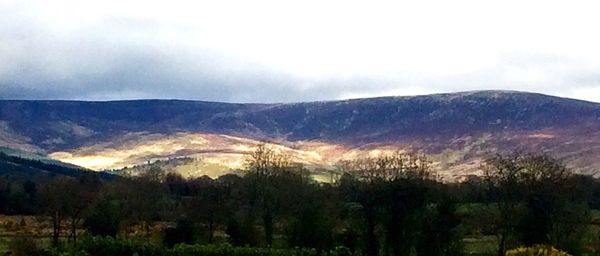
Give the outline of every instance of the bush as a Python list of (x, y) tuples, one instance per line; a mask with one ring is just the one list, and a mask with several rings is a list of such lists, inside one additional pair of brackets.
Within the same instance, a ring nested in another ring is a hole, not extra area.
[(140, 240), (120, 240), (114, 239), (110, 236), (104, 237), (97, 236), (84, 239), (79, 245), (79, 249), (92, 256), (102, 256), (106, 255), (123, 256), (137, 255), (156, 256), (168, 255), (165, 248)]
[(568, 253), (558, 250), (550, 246), (542, 245), (534, 245), (536, 246), (528, 247), (520, 247), (506, 252), (505, 256), (570, 256)]
[(190, 245), (180, 244), (175, 247), (172, 256), (193, 256), (197, 255), (210, 256), (318, 256), (316, 250), (308, 249), (279, 249), (263, 248), (241, 247), (236, 247), (229, 245)]
[(77, 249), (79, 255), (102, 256), (106, 255), (123, 256), (137, 255), (152, 256), (251, 256), (316, 256), (320, 255), (325, 256), (348, 256), (352, 255), (349, 249), (342, 247), (338, 247), (328, 252), (320, 253), (313, 249), (300, 249), (302, 248), (288, 249), (258, 248), (248, 247), (237, 247), (227, 244), (215, 245), (217, 244), (199, 245), (178, 244), (172, 249), (155, 245), (143, 240), (119, 240), (108, 237), (92, 237), (84, 239)]

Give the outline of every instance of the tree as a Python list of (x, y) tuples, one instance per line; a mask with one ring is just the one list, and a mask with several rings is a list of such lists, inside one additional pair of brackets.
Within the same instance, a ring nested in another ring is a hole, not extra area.
[(378, 221), (377, 210), (380, 200), (377, 188), (378, 188), (378, 184), (371, 182), (367, 182), (359, 180), (351, 174), (347, 173), (340, 180), (340, 193), (344, 198), (347, 203), (348, 208), (354, 209), (360, 212), (359, 218), (363, 228), (362, 232), (365, 246), (365, 252), (367, 256), (374, 256), (378, 255), (379, 249), (379, 244), (375, 232)]
[(77, 179), (69, 177), (60, 176), (55, 178), (43, 187), (41, 195), (43, 208), (45, 213), (51, 216), (53, 225), (53, 245), (57, 245), (61, 231), (61, 225), (64, 219), (69, 219), (70, 231), (69, 237), (75, 244), (77, 240), (77, 228), (83, 218), (86, 211), (95, 197), (95, 193), (100, 184), (99, 181), (95, 175), (90, 174), (81, 176)]
[(153, 165), (143, 173), (140, 178), (144, 179), (150, 182), (157, 183), (163, 182), (165, 179), (167, 175), (166, 175), (164, 170), (158, 166)]
[(448, 256), (463, 255), (461, 242), (456, 230), (461, 221), (455, 214), (456, 209), (456, 205), (452, 198), (444, 198), (434, 206), (436, 207), (428, 208), (424, 213), (424, 222), (421, 228), (419, 236), (419, 241), (416, 250), (418, 255), (443, 255)]
[(284, 188), (277, 183), (277, 179), (283, 175), (288, 175), (290, 170), (296, 167), (293, 162), (291, 156), (264, 144), (260, 144), (251, 152), (246, 160), (246, 168), (248, 172), (245, 177), (246, 182), (246, 194), (252, 206), (260, 211), (263, 222), (266, 243), (269, 247), (273, 244), (274, 224), (274, 219), (280, 206), (281, 198), (279, 194)]
[(213, 242), (214, 233), (218, 226), (224, 223), (230, 214), (227, 199), (229, 193), (227, 187), (211, 179), (206, 180), (206, 182), (197, 182), (197, 187), (187, 207), (187, 210), (191, 219), (206, 225), (208, 233), (207, 239), (209, 243)]
[(422, 154), (396, 152), (373, 157), (362, 158), (351, 161), (345, 161), (338, 164), (341, 171), (355, 177), (355, 180), (342, 178), (349, 184), (342, 184), (342, 194), (351, 195), (350, 199), (358, 202), (362, 207), (364, 215), (366, 248), (367, 255), (375, 255), (379, 253), (377, 238), (375, 232), (377, 224), (381, 224), (385, 232), (385, 253), (393, 255), (408, 255), (416, 243), (418, 223), (414, 218), (418, 219), (417, 212), (425, 206), (425, 196), (427, 188), (425, 181), (432, 177), (429, 167), (430, 163)]
[(84, 221), (84, 225), (91, 234), (95, 235), (116, 237), (119, 228), (120, 218), (118, 206), (108, 198), (99, 198), (95, 203), (90, 210), (90, 214), (86, 216)]
[(524, 244), (529, 246), (537, 244), (548, 243), (575, 254), (580, 254), (581, 245), (577, 245), (582, 235), (586, 230), (590, 219), (589, 210), (584, 200), (577, 191), (576, 183), (571, 171), (561, 162), (546, 155), (530, 155), (523, 157), (521, 164), (524, 173), (525, 193), (525, 204), (529, 212), (519, 226), (523, 239)]
[(171, 202), (168, 192), (168, 187), (164, 184), (159, 182), (155, 179), (143, 176), (138, 178), (128, 179), (121, 179), (116, 181), (111, 187), (111, 195), (118, 203), (118, 208), (122, 211), (120, 213), (124, 220), (128, 220), (130, 224), (140, 224), (146, 234), (150, 234), (150, 227), (153, 222), (161, 217), (166, 211)]
[(68, 212), (72, 211), (72, 207), (70, 204), (69, 199), (74, 198), (72, 194), (72, 189), (76, 189), (77, 185), (77, 181), (72, 178), (60, 176), (51, 181), (42, 188), (42, 204), (45, 213), (51, 217), (53, 229), (52, 244), (56, 247), (59, 242), (59, 238), (61, 231), (61, 226), (63, 221), (66, 217)]
[(498, 254), (503, 255), (506, 248), (506, 241), (508, 237), (519, 238), (525, 245), (544, 244), (548, 243), (561, 246), (568, 242), (566, 238), (571, 237), (580, 232), (580, 229), (569, 229), (565, 227), (574, 227), (587, 222), (585, 206), (580, 212), (573, 209), (581, 209), (583, 200), (575, 194), (574, 180), (570, 171), (560, 162), (546, 155), (516, 153), (508, 156), (497, 156), (488, 160), (484, 167), (485, 178), (489, 185), (490, 190), (496, 201), (500, 212), (499, 226), (501, 238)]
[(70, 220), (71, 231), (70, 236), (74, 244), (77, 242), (77, 228), (87, 213), (94, 200), (101, 185), (101, 182), (96, 174), (84, 174), (70, 184), (70, 193), (64, 197), (64, 199), (68, 205), (66, 215)]
[(510, 156), (498, 156), (488, 159), (483, 167), (484, 173), (484, 178), (488, 187), (488, 194), (497, 205), (499, 212), (499, 218), (496, 224), (496, 232), (499, 237), (498, 256), (503, 256), (506, 251), (509, 239), (515, 239), (516, 232), (516, 228), (523, 213), (522, 196), (523, 186), (522, 188), (523, 173), (520, 165), (521, 157), (518, 153)]

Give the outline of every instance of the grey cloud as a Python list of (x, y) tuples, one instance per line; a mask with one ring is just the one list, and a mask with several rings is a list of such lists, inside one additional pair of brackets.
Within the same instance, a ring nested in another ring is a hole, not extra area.
[[(446, 92), (481, 89), (511, 89), (544, 92), (560, 95), (577, 87), (600, 86), (600, 72), (581, 65), (575, 59), (545, 54), (512, 53), (502, 56), (497, 65), (465, 74), (436, 77), (398, 72), (389, 76), (357, 75), (315, 78), (297, 77), (235, 56), (200, 48), (171, 44), (166, 40), (157, 40), (155, 31), (162, 25), (153, 21), (121, 17), (109, 17), (98, 25), (67, 34), (55, 33), (36, 21), (23, 15), (21, 9), (0, 11), (0, 96), (4, 99), (80, 99), (103, 100), (141, 98), (171, 98), (237, 102), (282, 102), (338, 99), (348, 94), (383, 95), (390, 92), (401, 93), (403, 88), (418, 87), (427, 92)], [(511, 81), (506, 77), (511, 71), (533, 69), (548, 73), (555, 78), (542, 84), (536, 84), (525, 81)], [(190, 27), (174, 27), (183, 31), (195, 29)]]
[[(341, 91), (360, 89), (374, 84), (371, 80), (358, 79), (342, 83), (338, 80), (326, 80), (314, 81), (296, 77), (230, 56), (209, 51), (171, 48), (146, 42), (131, 41), (124, 33), (112, 32), (110, 41), (95, 34), (89, 35), (82, 33), (74, 38), (45, 37), (39, 34), (19, 40), (2, 30), (2, 41), (4, 45), (22, 54), (12, 56), (14, 64), (0, 76), (0, 98), (35, 99), (89, 99), (98, 100), (132, 98), (174, 98), (242, 102), (278, 102), (335, 99)], [(119, 34), (123, 34), (123, 40), (114, 40)], [(96, 31), (106, 30), (108, 28), (100, 27)], [(100, 34), (106, 34), (111, 31), (106, 31)]]

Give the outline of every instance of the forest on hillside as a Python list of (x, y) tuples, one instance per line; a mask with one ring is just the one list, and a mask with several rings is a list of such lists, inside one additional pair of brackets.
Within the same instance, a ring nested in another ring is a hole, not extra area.
[(0, 251), (20, 255), (326, 255), (535, 255), (523, 252), (529, 247), (562, 255), (558, 250), (574, 255), (600, 255), (600, 182), (593, 177), (576, 175), (559, 161), (544, 155), (520, 153), (490, 157), (482, 166), (483, 175), (471, 177), (462, 183), (441, 183), (431, 170), (430, 163), (424, 155), (400, 152), (339, 162), (331, 183), (320, 183), (313, 180), (306, 169), (291, 156), (261, 144), (247, 158), (244, 175), (227, 175), (214, 179), (207, 177), (187, 179), (159, 168), (151, 168), (141, 175), (126, 177), (71, 170), (40, 176), (31, 175), (32, 169), (47, 167), (41, 163), (29, 169), (27, 176), (17, 170), (28, 163), (23, 160), (1, 165), (0, 176)]

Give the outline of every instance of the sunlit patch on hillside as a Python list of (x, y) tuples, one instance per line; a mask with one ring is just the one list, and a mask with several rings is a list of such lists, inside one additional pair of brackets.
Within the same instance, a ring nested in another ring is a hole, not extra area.
[[(127, 135), (120, 139), (72, 150), (68, 152), (55, 152), (49, 155), (54, 159), (80, 165), (84, 167), (96, 170), (115, 169), (141, 164), (156, 160), (182, 156), (202, 157), (206, 163), (235, 169), (243, 167), (245, 156), (260, 142), (253, 140), (228, 136), (200, 133), (180, 133), (169, 135), (136, 133)], [(284, 146), (276, 145), (273, 146), (283, 151), (291, 150)]]
[[(571, 136), (555, 136), (559, 132), (543, 131), (533, 131), (519, 134), (494, 134), (490, 133), (424, 141), (420, 140), (408, 140), (404, 143), (382, 144), (371, 144), (354, 146), (321, 141), (271, 142), (270, 146), (292, 156), (297, 161), (313, 171), (322, 170), (314, 175), (318, 180), (330, 180), (328, 171), (334, 170), (338, 161), (377, 156), (395, 151), (408, 152), (416, 150), (427, 154), (432, 163), (431, 167), (442, 180), (459, 180), (470, 175), (478, 175), (484, 158), (502, 152), (500, 148), (514, 148), (521, 147), (526, 150), (534, 150), (543, 146), (549, 154), (561, 151), (555, 147), (574, 147), (568, 152), (577, 152), (578, 162), (573, 162), (572, 166), (577, 167), (581, 165), (581, 161), (595, 156), (593, 148), (580, 146), (586, 144), (588, 140), (576, 141), (560, 141)], [(131, 133), (106, 142), (71, 150), (67, 152), (54, 152), (48, 156), (54, 159), (96, 170), (115, 169), (181, 157), (188, 157), (199, 160), (192, 163), (186, 163), (172, 170), (186, 177), (197, 177), (205, 175), (215, 177), (244, 168), (246, 156), (262, 141), (228, 135), (201, 133), (177, 133), (168, 135), (143, 133)], [(564, 156), (566, 160), (570, 160), (569, 155)]]
[[(247, 156), (261, 141), (226, 135), (199, 133), (180, 133), (168, 135), (139, 133), (131, 133), (118, 140), (80, 148), (67, 152), (56, 152), (49, 155), (54, 159), (78, 165), (95, 170), (118, 169), (125, 167), (130, 167), (160, 160), (166, 160), (178, 157), (188, 157), (199, 160), (182, 163), (175, 163), (180, 166), (165, 165), (170, 171), (178, 173), (186, 177), (197, 177), (206, 175), (211, 177), (215, 177), (244, 168), (245, 160)], [(302, 141), (296, 142), (269, 143), (271, 147), (288, 154), (314, 172), (314, 177), (321, 181), (332, 181), (331, 173), (335, 168), (335, 164), (341, 160), (350, 160), (365, 157), (372, 157), (397, 151), (406, 152), (411, 151), (408, 147), (401, 144), (387, 145), (378, 144), (355, 147), (319, 141)], [(442, 167), (454, 170), (458, 167), (454, 163), (460, 163), (465, 154), (471, 152), (472, 145), (481, 143), (478, 138), (469, 138), (474, 141), (465, 145), (459, 157), (452, 161), (452, 165), (440, 165), (440, 158), (435, 155), (431, 155), (433, 162), (432, 167), (438, 169)], [(445, 176), (465, 175), (465, 169), (457, 173), (445, 173)], [(449, 150), (449, 154), (456, 154)], [(468, 172), (474, 171), (469, 168)]]
[(117, 166), (121, 159), (109, 156), (95, 155), (77, 156), (67, 152), (56, 152), (49, 155), (50, 158), (58, 160), (63, 162), (72, 164), (88, 168), (93, 170), (97, 170), (106, 169), (107, 166)]
[(528, 136), (527, 136), (528, 138), (541, 139), (551, 139), (556, 137), (556, 136), (552, 134), (540, 133), (535, 133)]
[[(184, 156), (201, 159), (205, 166), (195, 165), (194, 167), (184, 168), (188, 173), (181, 173), (185, 176), (200, 176), (204, 175), (217, 176), (235, 169), (240, 169), (244, 167), (246, 157), (261, 141), (225, 135), (198, 133), (180, 133), (169, 135), (137, 133), (124, 135), (121, 139), (80, 148), (66, 152), (53, 152), (50, 157), (57, 160), (82, 166), (94, 170), (119, 169), (124, 167), (138, 165), (158, 160)], [(311, 141), (309, 142), (297, 142), (292, 145), (274, 143), (270, 143), (270, 146), (293, 157), (297, 161), (310, 168), (332, 168), (337, 161), (353, 159), (357, 157), (372, 156), (397, 150), (398, 147), (385, 146), (377, 147), (354, 148), (323, 142)]]

